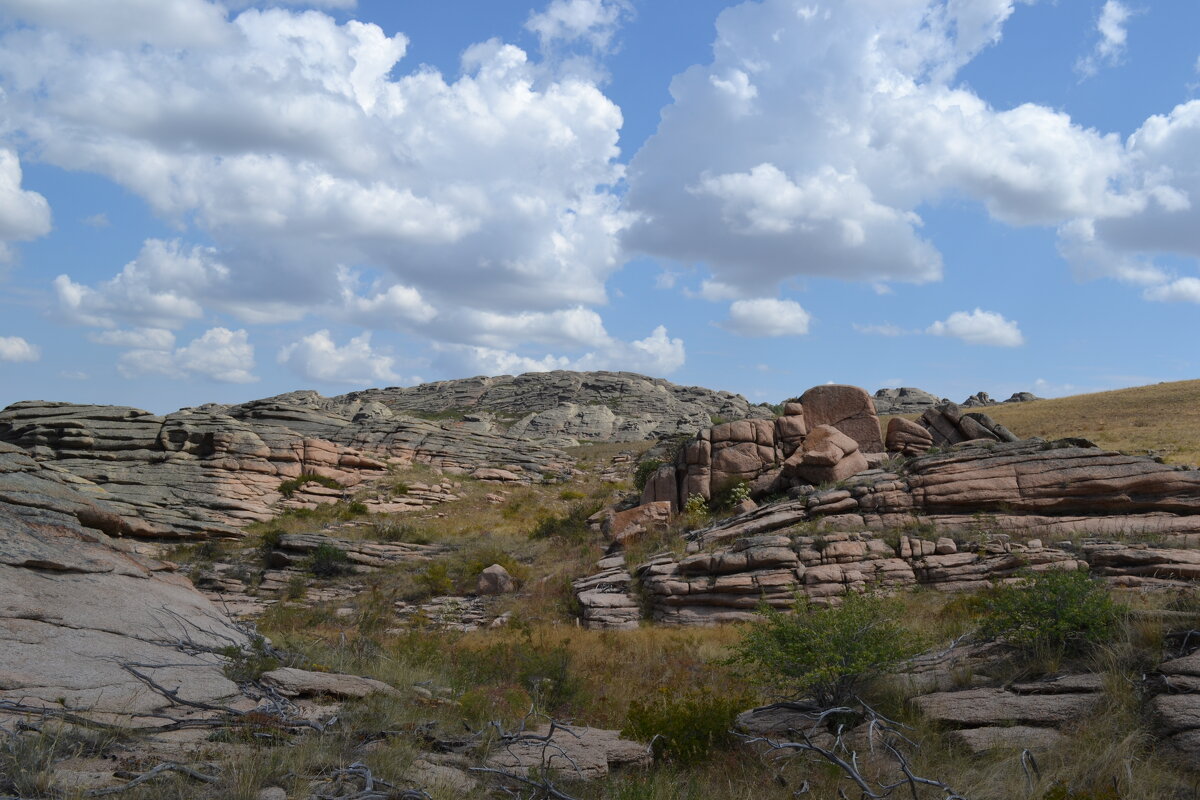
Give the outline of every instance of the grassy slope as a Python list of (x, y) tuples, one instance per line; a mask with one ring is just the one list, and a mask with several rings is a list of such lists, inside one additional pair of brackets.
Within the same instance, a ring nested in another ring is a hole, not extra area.
[(1200, 464), (1200, 380), (1175, 382), (1019, 404), (1004, 405), (986, 409), (991, 416), (1021, 435), (1054, 438), (1069, 436), (1084, 436), (1104, 447), (1139, 454), (1152, 450), (1171, 463)]
[[(1151, 451), (1174, 464), (1200, 464), (1200, 379), (1023, 403), (1004, 404), (981, 409), (1019, 435), (1047, 438), (1085, 437), (1106, 448), (1141, 455)], [(882, 421), (885, 430), (888, 417), (884, 417)], [(917, 415), (903, 415), (914, 420)]]

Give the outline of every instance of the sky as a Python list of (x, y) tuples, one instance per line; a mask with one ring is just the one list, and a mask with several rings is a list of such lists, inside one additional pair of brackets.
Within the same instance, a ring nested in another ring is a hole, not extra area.
[(959, 401), (975, 391), (1055, 396), (1200, 377), (1200, 4), (1190, 0), (330, 0), (281, 2), (220, 0), (0, 0), (0, 406), (26, 399), (122, 404), (161, 412), (208, 402), (234, 403), (303, 388), (334, 395), (361, 388), (553, 369), (628, 370), (776, 402), (824, 382), (919, 387)]

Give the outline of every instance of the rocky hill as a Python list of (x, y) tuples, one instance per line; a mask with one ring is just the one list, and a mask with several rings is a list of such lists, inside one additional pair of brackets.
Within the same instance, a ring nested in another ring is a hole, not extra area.
[(371, 389), (331, 399), (335, 403), (378, 403), (398, 412), (446, 418), (462, 418), (528, 438), (563, 436), (595, 441), (636, 441), (692, 433), (713, 423), (714, 418), (729, 420), (773, 416), (769, 406), (752, 404), (740, 395), (693, 386), (688, 387), (630, 372), (587, 372), (553, 371), (515, 376), (479, 377), (423, 384), (408, 388)]

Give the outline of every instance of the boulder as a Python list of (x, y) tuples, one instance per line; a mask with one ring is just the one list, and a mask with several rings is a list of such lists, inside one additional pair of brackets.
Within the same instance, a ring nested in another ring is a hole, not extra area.
[(640, 500), (640, 504), (645, 504), (662, 501), (670, 502), (673, 513), (679, 511), (679, 493), (677, 471), (673, 464), (663, 464), (648, 478)]
[(552, 733), (549, 725), (543, 725), (514, 742), (498, 748), (488, 756), (485, 765), (524, 775), (531, 770), (551, 769), (570, 779), (592, 780), (605, 777), (612, 771), (620, 768), (649, 766), (652, 761), (650, 748), (643, 744), (622, 738), (618, 731), (584, 727), (557, 725)]
[(854, 386), (838, 385), (823, 385), (808, 390), (801, 398), (805, 418), (810, 431), (821, 425), (829, 425), (853, 438), (864, 452), (884, 452), (879, 422), (873, 402), (865, 390)]
[(899, 453), (909, 456), (922, 454), (928, 451), (933, 445), (933, 437), (927, 429), (921, 425), (901, 417), (893, 417), (888, 424), (885, 445), (888, 452)]
[(656, 501), (613, 514), (607, 518), (603, 524), (602, 530), (612, 541), (622, 543), (642, 535), (648, 531), (665, 529), (669, 525), (672, 514), (672, 504), (667, 501)]
[(786, 477), (795, 478), (814, 484), (818, 484), (842, 481), (869, 468), (866, 459), (860, 451), (859, 443), (838, 429), (828, 425), (822, 425), (814, 428), (805, 441), (803, 450), (798, 450), (784, 462), (783, 473)]
[(476, 591), (478, 595), (497, 595), (510, 593), (516, 591), (516, 582), (507, 570), (500, 564), (492, 564), (481, 572), (477, 580)]

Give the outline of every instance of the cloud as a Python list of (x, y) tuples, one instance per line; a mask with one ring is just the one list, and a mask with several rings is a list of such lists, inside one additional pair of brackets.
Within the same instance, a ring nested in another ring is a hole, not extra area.
[[(236, 14), (200, 0), (117, 0), (102, 13), (86, 0), (0, 0), (8, 18), (23, 21), (0, 34), (0, 81), (5, 87), (6, 124), (53, 166), (104, 175), (143, 199), (166, 221), (181, 228), (180, 242), (154, 244), (177, 258), (201, 262), (184, 283), (159, 280), (143, 254), (106, 281), (85, 281), (68, 272), (56, 285), (63, 312), (81, 325), (173, 328), (216, 310), (251, 325), (317, 316), (334, 323), (363, 317), (363, 324), (442, 336), (458, 309), (509, 316), (564, 312), (606, 303), (606, 280), (624, 261), (617, 235), (629, 223), (616, 191), (625, 170), (617, 159), (622, 113), (593, 81), (495, 39), (468, 47), (453, 77), (417, 64), (404, 68), (408, 39), (360, 21), (339, 22), (322, 12), (249, 8)], [(624, 4), (605, 3), (548, 7), (561, 35), (591, 35), (624, 13)], [(372, 277), (345, 297), (347, 273)], [(144, 24), (129, 24), (144, 9)]]
[(889, 337), (896, 337), (913, 333), (898, 326), (890, 323), (878, 324), (864, 324), (852, 323), (853, 329), (860, 333), (871, 335), (879, 335)]
[(670, 337), (665, 326), (659, 325), (644, 339), (627, 342), (607, 338), (595, 349), (577, 357), (550, 354), (524, 355), (502, 349), (483, 346), (454, 344), (437, 344), (438, 364), (448, 374), (481, 374), (492, 375), (559, 370), (623, 370), (643, 373), (656, 376), (668, 374), (682, 367), (686, 360), (686, 352), (683, 340)]
[(49, 204), (40, 193), (22, 189), (22, 170), (17, 156), (12, 150), (0, 149), (0, 260), (7, 260), (6, 242), (31, 240), (49, 233), (51, 226), (51, 216)]
[(1118, 63), (1124, 54), (1127, 40), (1127, 31), (1126, 26), (1133, 12), (1119, 0), (1106, 0), (1096, 24), (1099, 39), (1092, 52), (1076, 61), (1075, 70), (1086, 78), (1096, 74), (1101, 66), (1111, 66)]
[(811, 320), (810, 314), (797, 302), (789, 300), (762, 298), (735, 301), (731, 304), (729, 318), (719, 325), (725, 329), (740, 336), (759, 337), (801, 336), (808, 333)]
[(597, 51), (609, 50), (614, 35), (633, 10), (628, 0), (552, 0), (543, 12), (531, 13), (525, 24), (526, 29), (536, 34), (543, 49), (553, 48), (557, 44), (584, 41)]
[(1186, 277), (1146, 289), (1142, 295), (1148, 300), (1164, 302), (1187, 302), (1200, 304), (1200, 278)]
[(179, 241), (146, 240), (136, 259), (126, 264), (119, 274), (95, 287), (78, 284), (65, 274), (55, 277), (54, 284), (60, 310), (71, 322), (98, 327), (114, 327), (121, 322), (152, 328), (178, 328), (188, 321), (200, 318), (204, 313), (202, 303), (213, 295), (219, 286), (229, 284), (231, 275), (228, 267), (218, 261), (215, 249), (197, 246), (185, 247)]
[(220, 43), (226, 39), (225, 12), (220, 5), (201, 0), (107, 0), (103, 4), (68, 0), (1, 0), (0, 16), (18, 19), (28, 24), (56, 28), (68, 33), (85, 37), (96, 44), (117, 45), (134, 45), (147, 44), (166, 47), (185, 47)]
[(87, 226), (98, 229), (107, 228), (111, 226), (111, 222), (108, 217), (104, 212), (100, 212), (83, 218), (82, 222)]
[(960, 311), (952, 313), (946, 320), (933, 323), (926, 332), (931, 335), (955, 337), (968, 344), (1004, 347), (1015, 347), (1024, 344), (1024, 339), (1016, 322), (1008, 320), (998, 313), (976, 309), (971, 312)]
[(798, 13), (794, 2), (767, 0), (730, 7), (719, 15), (712, 63), (690, 67), (671, 82), (672, 103), (663, 109), (659, 128), (629, 163), (627, 209), (638, 216), (622, 237), (629, 250), (683, 263), (708, 265), (713, 281), (755, 294), (798, 277), (821, 276), (853, 281), (922, 283), (941, 279), (943, 256), (923, 234), (919, 207), (954, 195), (980, 201), (994, 218), (1013, 225), (1061, 225), (1076, 219), (1099, 219), (1135, 214), (1155, 201), (1152, 188), (1120, 138), (1081, 127), (1065, 113), (1030, 103), (999, 111), (954, 79), (959, 68), (998, 39), (1016, 0), (966, 2), (850, 0)]
[(40, 348), (21, 337), (0, 337), (0, 362), (18, 363), (39, 361), (41, 355)]
[(118, 359), (118, 370), (123, 376), (131, 378), (149, 374), (157, 374), (172, 378), (200, 377), (226, 383), (251, 383), (259, 379), (251, 373), (255, 366), (254, 349), (245, 330), (232, 331), (222, 327), (214, 327), (181, 348), (169, 349), (136, 349), (127, 351)]
[(108, 330), (88, 334), (88, 339), (99, 344), (139, 349), (160, 350), (169, 350), (175, 346), (175, 336), (171, 331), (160, 328), (140, 328), (132, 330)]
[(277, 360), (305, 378), (325, 382), (370, 385), (386, 382), (395, 382), (400, 379), (392, 370), (394, 359), (373, 349), (370, 344), (371, 334), (367, 332), (352, 338), (342, 347), (337, 346), (328, 330), (321, 330), (282, 348)]
[[(1147, 287), (1167, 285), (1174, 279), (1165, 256), (1200, 259), (1200, 209), (1192, 199), (1200, 197), (1200, 164), (1193, 156), (1200, 146), (1200, 101), (1193, 100), (1177, 106), (1167, 114), (1150, 116), (1129, 138), (1126, 145), (1129, 158), (1139, 165), (1138, 184), (1139, 203), (1117, 212), (1072, 220), (1058, 229), (1058, 247), (1079, 279), (1109, 277)], [(1147, 291), (1145, 296), (1153, 298), (1156, 292)]]

